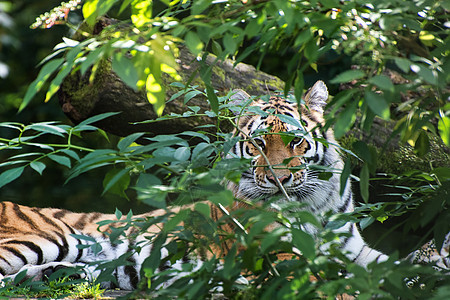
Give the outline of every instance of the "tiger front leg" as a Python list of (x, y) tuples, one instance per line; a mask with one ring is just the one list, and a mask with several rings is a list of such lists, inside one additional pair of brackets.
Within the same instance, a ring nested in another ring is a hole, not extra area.
[(30, 279), (33, 281), (49, 280), (48, 279), (51, 275), (58, 272), (60, 276), (58, 277), (63, 277), (67, 276), (72, 279), (81, 279), (86, 278), (86, 274), (90, 274), (80, 266), (82, 265), (68, 262), (51, 262), (46, 264), (38, 265), (33, 265), (29, 264), (25, 265), (16, 273), (4, 276), (0, 274), (0, 280), (3, 284), (1, 286), (8, 282), (13, 282), (20, 283), (26, 280)]

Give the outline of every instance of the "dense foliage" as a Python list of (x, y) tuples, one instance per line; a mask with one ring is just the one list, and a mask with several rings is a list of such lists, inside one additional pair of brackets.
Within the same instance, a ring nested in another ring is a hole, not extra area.
[[(65, 77), (73, 71), (90, 72), (92, 79), (98, 66), (106, 59), (110, 59), (112, 68), (127, 84), (136, 89), (145, 89), (148, 99), (163, 119), (206, 114), (217, 117), (219, 122), (233, 122), (226, 103), (229, 95), (217, 95), (210, 84), (211, 67), (203, 63), (199, 73), (204, 83), (204, 90), (180, 82), (175, 60), (179, 46), (184, 44), (201, 60), (210, 52), (221, 59), (228, 58), (252, 63), (266, 70), (267, 58), (276, 53), (284, 58), (279, 62), (287, 72), (279, 74), (286, 80), (285, 92), (291, 91), (299, 103), (305, 86), (316, 71), (339, 91), (329, 102), (328, 126), (333, 126), (338, 138), (343, 137), (352, 128), (359, 128), (371, 136), (372, 123), (377, 117), (391, 122), (394, 132), (420, 156), (428, 155), (431, 139), (450, 147), (450, 110), (448, 83), (450, 79), (448, 3), (444, 1), (379, 1), (370, 5), (363, 1), (139, 1), (93, 0), (84, 2), (72, 1), (41, 17), (34, 25), (48, 27), (66, 21), (71, 8), (82, 4), (82, 16), (88, 26), (82, 26), (79, 33), (85, 39), (78, 41), (66, 37), (42, 63), (41, 70), (24, 95), (20, 110), (26, 110), (32, 99), (44, 89), (46, 101), (54, 96)], [(186, 271), (196, 268), (188, 277), (180, 278), (167, 288), (156, 291), (158, 285), (176, 275), (177, 269), (154, 274), (160, 258), (155, 250), (144, 264), (145, 281), (140, 289), (164, 297), (177, 295), (194, 299), (205, 297), (221, 285), (224, 295), (239, 298), (302, 298), (333, 297), (340, 293), (358, 294), (361, 298), (430, 297), (443, 300), (449, 296), (448, 278), (430, 268), (396, 263), (396, 253), (385, 263), (370, 265), (367, 270), (352, 263), (333, 244), (337, 235), (331, 231), (348, 221), (359, 222), (363, 229), (374, 222), (405, 215), (401, 225), (405, 234), (421, 227), (428, 231), (421, 241), (434, 236), (439, 247), (449, 229), (450, 165), (432, 166), (428, 172), (411, 169), (407, 173), (389, 174), (395, 187), (395, 202), (368, 203), (370, 181), (377, 173), (377, 153), (363, 141), (352, 142), (343, 175), (350, 176), (352, 160), (358, 156), (360, 195), (366, 203), (352, 215), (329, 216), (330, 220), (325, 228), (308, 212), (297, 213), (293, 224), (284, 216), (256, 207), (234, 213), (244, 227), (232, 237), (246, 248), (243, 252), (234, 247), (221, 264), (217, 256), (200, 265), (185, 266)], [(205, 134), (202, 130), (147, 138), (152, 143), (143, 146), (135, 143), (144, 133), (136, 133), (122, 139), (113, 147), (96, 148), (84, 146), (87, 132), (103, 132), (95, 127), (95, 122), (110, 115), (99, 115), (72, 127), (52, 120), (28, 125), (17, 122), (0, 123), (4, 136), (0, 137), (0, 149), (5, 160), (0, 165), (0, 188), (14, 181), (20, 181), (24, 171), (30, 169), (41, 175), (54, 162), (68, 169), (67, 181), (100, 168), (106, 169), (103, 182), (103, 193), (114, 193), (126, 198), (128, 189), (135, 190), (140, 201), (152, 208), (166, 208), (169, 203), (184, 204), (205, 200), (226, 206), (235, 199), (221, 184), (224, 179), (236, 181), (243, 169), (248, 167), (248, 160), (222, 159), (236, 140), (229, 133)], [(218, 242), (219, 224), (209, 219), (208, 207), (198, 202), (194, 212), (184, 211), (174, 215), (168, 212), (167, 218), (143, 220), (130, 218), (110, 236), (119, 242), (122, 234), (129, 225), (144, 228), (155, 222), (164, 222), (163, 232), (153, 238), (154, 249), (168, 248), (173, 260), (186, 251), (196, 251)], [(165, 74), (173, 78), (173, 87), (181, 90), (175, 95), (186, 100), (186, 114), (163, 116), (165, 97), (162, 79)], [(91, 29), (97, 18), (108, 13), (121, 21), (98, 35), (93, 35)], [(199, 94), (206, 95), (212, 109), (200, 113), (197, 107), (189, 106), (189, 98)], [(318, 227), (319, 233), (317, 241), (297, 226), (306, 222)], [(293, 257), (290, 261), (276, 261), (275, 252), (287, 252)], [(272, 232), (264, 232), (263, 228), (274, 221), (284, 224)], [(119, 261), (99, 266), (107, 270), (127, 260), (123, 256)], [(182, 220), (189, 224), (204, 224), (181, 229), (176, 225)], [(241, 274), (251, 275), (247, 286), (239, 281)], [(292, 242), (280, 242), (280, 237), (292, 235)], [(332, 243), (329, 251), (323, 252), (319, 246)], [(330, 68), (333, 59), (343, 66)], [(197, 237), (199, 233), (205, 237), (203, 245)], [(300, 250), (301, 254), (292, 252), (293, 247)]]

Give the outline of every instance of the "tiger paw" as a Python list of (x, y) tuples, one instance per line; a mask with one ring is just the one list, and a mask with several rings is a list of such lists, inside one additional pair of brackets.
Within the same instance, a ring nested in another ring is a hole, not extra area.
[(65, 262), (52, 262), (47, 264), (39, 265), (24, 265), (17, 273), (9, 275), (4, 277), (5, 279), (9, 279), (14, 281), (20, 283), (30, 278), (33, 281), (46, 280), (53, 275), (52, 274), (57, 272), (61, 275), (60, 277), (68, 276), (70, 279), (70, 276), (76, 276), (72, 278), (75, 279), (83, 278), (82, 274), (77, 273), (72, 271), (76, 265), (71, 263)]

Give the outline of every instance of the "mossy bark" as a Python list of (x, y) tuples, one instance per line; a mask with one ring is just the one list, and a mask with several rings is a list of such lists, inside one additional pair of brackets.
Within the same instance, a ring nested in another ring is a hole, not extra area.
[[(198, 125), (214, 124), (215, 120), (208, 117), (195, 117), (174, 119), (162, 122), (142, 124), (132, 124), (134, 123), (157, 118), (156, 114), (148, 100), (144, 91), (135, 91), (124, 83), (112, 70), (110, 62), (106, 60), (101, 62), (97, 69), (93, 82), (89, 82), (89, 72), (82, 76), (78, 71), (66, 77), (58, 93), (59, 100), (64, 112), (75, 124), (95, 115), (107, 112), (122, 112), (118, 115), (107, 119), (96, 125), (106, 131), (121, 136), (125, 136), (135, 132), (147, 132), (151, 134), (162, 134), (175, 133), (187, 130), (194, 130)], [(231, 60), (220, 61), (216, 62), (216, 57), (208, 56), (206, 62), (212, 69), (211, 83), (219, 94), (224, 94), (233, 89), (243, 89), (251, 94), (259, 95), (283, 89), (285, 83), (278, 78), (257, 70), (252, 66), (241, 63), (235, 65)], [(191, 79), (191, 84), (199, 85), (199, 89), (205, 89), (199, 74), (200, 62), (186, 48), (180, 47), (180, 54), (177, 59), (179, 67), (178, 72), (184, 83)], [(181, 96), (179, 99), (166, 103), (164, 114), (176, 113), (181, 114), (187, 110)], [(201, 107), (201, 111), (210, 110), (209, 104), (204, 97), (197, 96), (189, 101), (188, 105)], [(167, 76), (163, 79), (166, 90), (166, 100), (170, 99), (178, 90), (170, 86), (171, 78)], [(113, 22), (109, 19), (101, 19), (92, 30), (84, 28), (84, 30), (97, 33)]]
[[(164, 134), (177, 133), (188, 130), (195, 130), (199, 125), (215, 124), (217, 120), (207, 117), (195, 117), (174, 119), (161, 122), (141, 124), (134, 123), (157, 118), (152, 106), (148, 101), (144, 91), (136, 91), (128, 86), (113, 72), (109, 61), (103, 61), (98, 68), (93, 82), (89, 82), (89, 72), (82, 77), (79, 72), (72, 74), (66, 78), (62, 85), (58, 95), (63, 110), (74, 123), (78, 123), (94, 115), (107, 112), (122, 112), (96, 125), (108, 132), (121, 136), (125, 136), (135, 132), (147, 132), (151, 134)], [(427, 157), (423, 158), (416, 155), (411, 147), (403, 144), (396, 137), (386, 146), (387, 141), (391, 139), (393, 125), (377, 118), (372, 127), (372, 136), (355, 129), (341, 141), (344, 147), (351, 148), (352, 141), (363, 140), (377, 149), (379, 170), (389, 173), (399, 174), (410, 169), (430, 171), (430, 164), (437, 166), (450, 166), (450, 150), (436, 139), (431, 138), (431, 150)], [(216, 57), (208, 56), (206, 63), (212, 67), (211, 84), (220, 94), (224, 94), (233, 89), (243, 89), (251, 95), (261, 95), (284, 89), (284, 82), (278, 78), (257, 70), (252, 66), (242, 63), (236, 64), (231, 60), (215, 62)], [(187, 49), (180, 47), (180, 54), (177, 59), (179, 66), (178, 72), (186, 83), (191, 78), (191, 83), (199, 85), (201, 90), (203, 84), (199, 75), (200, 63)], [(167, 103), (164, 114), (174, 113), (181, 114), (188, 109), (181, 98)], [(204, 97), (197, 96), (189, 101), (189, 106), (198, 106), (203, 110), (210, 110), (209, 104)], [(164, 84), (166, 88), (166, 100), (170, 99), (178, 90), (171, 86), (170, 78), (166, 76)], [(97, 23), (91, 32), (98, 33), (111, 23), (110, 19), (103, 19)], [(222, 130), (226, 131), (230, 129), (225, 126)]]

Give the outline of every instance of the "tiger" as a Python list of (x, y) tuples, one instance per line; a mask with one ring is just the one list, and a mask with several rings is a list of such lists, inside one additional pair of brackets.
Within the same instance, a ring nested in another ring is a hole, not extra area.
[[(281, 95), (275, 95), (254, 99), (242, 90), (233, 91), (230, 99), (233, 106), (247, 106), (236, 114), (236, 128), (233, 133), (238, 139), (225, 158), (245, 158), (250, 160), (250, 166), (241, 176), (238, 182), (224, 182), (225, 186), (232, 191), (237, 201), (227, 209), (231, 210), (243, 208), (239, 199), (256, 203), (261, 203), (275, 196), (278, 200), (273, 203), (274, 210), (283, 203), (297, 202), (306, 204), (305, 209), (322, 219), (326, 212), (349, 213), (355, 210), (350, 178), (341, 194), (341, 174), (344, 164), (331, 128), (325, 129), (324, 111), (328, 97), (328, 89), (323, 81), (318, 81), (308, 90), (300, 104)], [(125, 233), (131, 237), (117, 244), (111, 242), (105, 232), (112, 229), (106, 225), (99, 229), (99, 222), (116, 219), (115, 214), (87, 213), (78, 213), (56, 208), (32, 208), (8, 202), (0, 202), (0, 278), (13, 278), (25, 270), (28, 278), (40, 279), (60, 268), (79, 266), (94, 279), (99, 273), (90, 264), (97, 261), (110, 261), (128, 253), (136, 245), (142, 246), (139, 252), (135, 252), (127, 259), (130, 263), (114, 270), (114, 282), (105, 282), (104, 286), (131, 290), (136, 288), (141, 278), (141, 267), (143, 262), (152, 252), (152, 245), (145, 235), (136, 235), (136, 228), (129, 228)], [(388, 256), (369, 246), (363, 239), (355, 223), (348, 223), (336, 231), (340, 233), (349, 233), (340, 239), (341, 247), (355, 263), (366, 266), (371, 262), (381, 262), (387, 260)], [(167, 211), (162, 209), (135, 216), (142, 219), (155, 218), (166, 215)], [(206, 202), (210, 207), (212, 219), (219, 220), (225, 212), (210, 202)], [(90, 247), (85, 247), (89, 242), (79, 236), (86, 236), (103, 246), (98, 254)], [(312, 164), (332, 171), (329, 179), (322, 178), (316, 168), (309, 168)], [(156, 235), (161, 229), (161, 224), (155, 223), (145, 230), (147, 235)], [(179, 268), (189, 258), (183, 257), (163, 267)], [(315, 227), (305, 224), (303, 229), (313, 235), (317, 233)], [(289, 134), (291, 139), (286, 145), (281, 134)], [(167, 250), (161, 247), (161, 258), (167, 257)], [(172, 212), (193, 207), (172, 207)], [(223, 255), (228, 251), (220, 247), (216, 251)], [(201, 265), (202, 253), (195, 253)], [(235, 226), (225, 226), (225, 230), (232, 231)], [(325, 139), (327, 146), (320, 141)]]
[[(341, 195), (341, 173), (344, 167), (344, 162), (337, 148), (338, 144), (334, 137), (334, 133), (331, 128), (325, 129), (324, 109), (329, 96), (327, 87), (323, 81), (317, 81), (304, 96), (304, 103), (299, 107), (296, 101), (291, 101), (281, 96), (271, 96), (268, 100), (258, 99), (249, 105), (256, 106), (266, 114), (244, 114), (238, 121), (240, 142), (236, 143), (232, 151), (232, 155), (251, 159), (252, 167), (242, 174), (239, 183), (229, 182), (228, 187), (237, 197), (252, 200), (258, 199), (263, 201), (284, 192), (281, 202), (295, 202), (308, 204), (305, 209), (321, 218), (329, 211), (336, 213), (349, 213), (354, 211), (354, 203), (350, 180), (347, 179), (343, 193)], [(342, 250), (348, 253), (348, 257), (358, 264), (364, 266), (373, 261), (380, 262), (387, 260), (388, 256), (372, 248), (365, 243), (355, 223), (348, 223), (337, 231), (341, 233), (348, 233), (348, 237), (342, 239), (341, 244)], [(234, 104), (251, 101), (251, 96), (240, 89), (232, 98)], [(314, 165), (333, 172), (329, 179), (321, 179), (317, 168), (309, 168)], [(287, 146), (279, 133), (295, 133)], [(312, 235), (316, 235), (316, 227), (306, 224), (303, 229)], [(286, 117), (290, 118), (290, 122), (283, 121)], [(327, 145), (320, 141), (325, 140)]]

